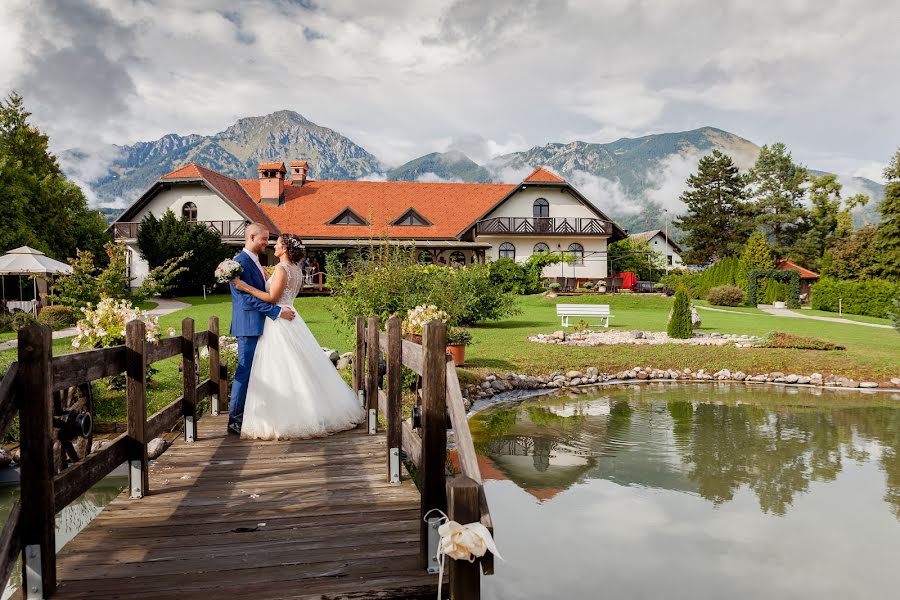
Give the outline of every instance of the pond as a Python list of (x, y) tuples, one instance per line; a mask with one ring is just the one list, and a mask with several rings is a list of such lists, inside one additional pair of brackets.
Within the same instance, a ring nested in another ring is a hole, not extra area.
[[(116, 497), (127, 486), (127, 477), (112, 475), (105, 478), (56, 515), (56, 542), (57, 550), (61, 548), (98, 515), (104, 507)], [(19, 497), (19, 484), (2, 484), (0, 488), (0, 523), (5, 523), (13, 504)], [(0, 597), (5, 600), (22, 584), (22, 566), (19, 562), (13, 570), (6, 588)]]
[(471, 424), (503, 561), (496, 561), (496, 575), (483, 579), (486, 599), (626, 599), (897, 598), (900, 582), (900, 403), (896, 395), (802, 390), (787, 387), (716, 384), (647, 384), (596, 389), (584, 394), (561, 393), (488, 408), (472, 417)]

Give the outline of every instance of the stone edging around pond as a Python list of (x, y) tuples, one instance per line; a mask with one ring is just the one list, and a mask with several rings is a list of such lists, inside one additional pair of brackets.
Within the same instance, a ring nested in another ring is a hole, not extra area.
[(747, 347), (752, 347), (762, 341), (758, 336), (714, 333), (708, 334), (694, 332), (693, 337), (685, 339), (670, 338), (665, 332), (654, 332), (635, 330), (606, 330), (600, 331), (586, 330), (567, 333), (561, 330), (550, 334), (538, 334), (528, 337), (529, 341), (539, 343), (586, 347), (594, 347), (604, 345), (631, 344), (636, 345), (655, 345), (670, 344), (708, 346), (722, 346), (733, 343), (736, 348)]
[[(613, 381), (625, 383), (651, 380), (744, 382), (749, 383), (779, 383), (817, 387), (876, 389), (883, 386), (876, 382), (866, 381), (860, 382), (844, 377), (815, 373), (808, 375), (786, 374), (779, 371), (757, 375), (725, 369), (710, 373), (703, 369), (696, 371), (690, 369), (676, 370), (665, 370), (641, 367), (614, 373), (602, 373), (597, 367), (589, 367), (582, 371), (555, 372), (548, 376), (534, 376), (510, 373), (505, 375), (488, 374), (479, 384), (470, 384), (464, 387), (463, 395), (471, 402), (490, 398), (498, 394), (515, 390), (556, 389), (600, 384)], [(900, 388), (900, 378), (891, 378), (890, 385)]]

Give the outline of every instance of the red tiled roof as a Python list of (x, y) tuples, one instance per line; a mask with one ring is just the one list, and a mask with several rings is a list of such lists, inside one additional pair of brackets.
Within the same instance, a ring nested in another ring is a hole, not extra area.
[[(312, 180), (301, 186), (286, 186), (282, 206), (258, 205), (281, 232), (294, 234), (303, 237), (364, 239), (374, 237), (452, 239), (459, 235), (508, 194), (516, 188), (518, 184), (483, 184)], [(328, 225), (330, 221), (348, 207), (370, 224), (362, 226)], [(429, 226), (395, 226), (389, 225), (407, 212), (411, 207), (433, 224)], [(242, 179), (237, 182), (254, 202), (259, 202), (259, 179)]]
[(565, 183), (565, 180), (547, 169), (543, 167), (539, 167), (527, 177), (524, 180), (524, 182), (539, 183)]
[[(241, 186), (235, 180), (194, 163), (189, 164), (162, 176), (161, 180), (189, 179), (202, 180), (221, 195), (226, 198), (251, 221), (259, 222), (271, 227), (274, 225), (255, 201), (251, 199)], [(274, 227), (272, 233), (280, 233)]]
[(819, 274), (811, 271), (787, 259), (779, 259), (776, 268), (780, 270), (794, 270), (799, 271), (801, 279), (819, 279)]
[(295, 166), (308, 166), (308, 161), (304, 160), (300, 160), (298, 161), (294, 161), (290, 163), (292, 167)]
[(285, 167), (283, 162), (271, 162), (267, 163), (260, 163), (257, 170), (273, 170), (286, 171)]

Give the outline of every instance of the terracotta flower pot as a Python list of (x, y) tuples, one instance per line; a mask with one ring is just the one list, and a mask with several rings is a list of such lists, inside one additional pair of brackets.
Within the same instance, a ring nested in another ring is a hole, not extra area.
[(447, 353), (453, 357), (454, 365), (456, 366), (460, 366), (464, 364), (465, 354), (465, 350), (466, 346), (463, 344), (451, 344), (447, 346)]

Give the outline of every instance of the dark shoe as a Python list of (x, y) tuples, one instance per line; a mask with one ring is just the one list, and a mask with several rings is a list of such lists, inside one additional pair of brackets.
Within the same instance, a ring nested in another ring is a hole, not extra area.
[(240, 435), (241, 431), (241, 425), (237, 422), (230, 422), (227, 427), (227, 432), (230, 434)]

